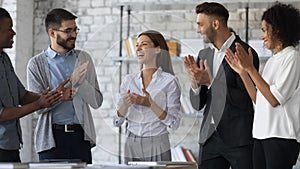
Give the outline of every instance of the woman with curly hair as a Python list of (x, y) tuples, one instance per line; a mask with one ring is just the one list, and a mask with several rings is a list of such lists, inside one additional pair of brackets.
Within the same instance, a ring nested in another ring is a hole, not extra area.
[(300, 30), (300, 17), (299, 10), (291, 5), (277, 3), (265, 11), (262, 17), (262, 30), (263, 32), (262, 39), (265, 43), (267, 48), (273, 50), (273, 56), (269, 58), (261, 76), (252, 63), (252, 55), (251, 50), (245, 51), (240, 44), (236, 44), (236, 54), (227, 48), (226, 53), (226, 59), (229, 64), (241, 77), (245, 85), (250, 96), (255, 104), (255, 111), (253, 127), (254, 146), (253, 153), (253, 163), (254, 169), (292, 169), (297, 160), (299, 154), (300, 140), (300, 125), (299, 121), (300, 117), (300, 58), (299, 51), (294, 47), (299, 44)]

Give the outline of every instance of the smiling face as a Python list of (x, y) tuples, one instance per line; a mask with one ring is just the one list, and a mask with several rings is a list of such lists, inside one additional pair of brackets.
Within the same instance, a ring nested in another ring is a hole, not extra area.
[[(57, 31), (56, 43), (64, 48), (68, 50), (74, 49), (75, 48), (75, 44), (77, 35), (78, 34), (74, 31), (69, 34), (65, 32)], [(62, 26), (58, 29), (63, 31), (70, 30), (75, 30), (77, 28), (75, 20), (65, 20), (67, 21), (62, 21), (61, 25)]]
[(59, 28), (55, 29), (53, 28), (49, 29), (49, 33), (51, 41), (51, 48), (56, 51), (62, 51), (66, 52), (70, 50), (75, 48), (75, 44), (77, 35), (76, 31), (77, 27), (76, 22), (75, 20), (64, 20), (66, 21), (62, 21), (61, 25)]
[(0, 19), (0, 48), (1, 52), (4, 48), (12, 48), (13, 43), (14, 43), (13, 39), (14, 35), (16, 35), (15, 31), (12, 29), (13, 25), (12, 20), (11, 18), (4, 18)]
[(140, 35), (142, 36), (138, 37), (136, 46), (136, 50), (138, 61), (138, 63), (144, 65), (144, 68), (151, 68), (156, 67), (156, 56), (160, 49), (159, 46), (157, 47), (154, 46), (154, 44), (149, 37), (145, 35)]
[(272, 25), (268, 24), (265, 20), (263, 20), (261, 26), (262, 24), (262, 30), (263, 34), (261, 38), (264, 42), (265, 43), (267, 48), (271, 50), (274, 49), (275, 49), (275, 52), (277, 52), (281, 50), (282, 45), (280, 41), (276, 37), (276, 35), (274, 35)]
[(209, 43), (211, 42), (213, 43), (215, 38), (214, 38), (216, 33), (215, 32), (214, 28), (213, 30), (212, 22), (209, 16), (205, 14), (201, 13), (200, 13), (198, 14), (197, 15), (197, 21), (196, 19), (197, 25), (197, 32), (201, 34), (205, 43)]
[(263, 20), (261, 24), (261, 27), (263, 34), (261, 38), (264, 42), (267, 48), (270, 49), (274, 49), (274, 46), (271, 39), (272, 35), (271, 37), (272, 28), (270, 24), (269, 26), (265, 20)]

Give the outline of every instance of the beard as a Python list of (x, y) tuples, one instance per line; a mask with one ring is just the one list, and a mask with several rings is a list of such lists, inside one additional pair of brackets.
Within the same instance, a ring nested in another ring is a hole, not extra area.
[(206, 43), (211, 43), (210, 39), (206, 36), (202, 36), (203, 38), (203, 42)]
[(211, 26), (206, 30), (206, 34), (201, 36), (203, 37), (203, 40), (206, 44), (207, 43), (213, 43), (214, 42), (214, 38), (216, 34), (215, 30), (211, 27), (213, 26)]
[(69, 40), (76, 40), (76, 38), (72, 37), (65, 39), (64, 39), (59, 35), (57, 35), (56, 43), (65, 49), (70, 50), (75, 48), (75, 44), (69, 45), (67, 44)]

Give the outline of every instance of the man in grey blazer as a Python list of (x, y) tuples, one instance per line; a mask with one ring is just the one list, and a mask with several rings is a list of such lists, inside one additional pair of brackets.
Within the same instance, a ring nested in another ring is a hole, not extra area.
[[(235, 52), (235, 43), (237, 42), (243, 45), (244, 48), (248, 50), (249, 46), (236, 35), (230, 31), (227, 25), (229, 14), (228, 10), (221, 4), (213, 2), (210, 3), (206, 2), (196, 6), (197, 20), (197, 32), (202, 34), (204, 42), (210, 43), (210, 47), (200, 50), (196, 62), (192, 56), (186, 56), (184, 60), (184, 66), (191, 82), (190, 98), (193, 108), (197, 110), (202, 110), (205, 106), (204, 113), (204, 117), (201, 125), (199, 142), (200, 146), (198, 165), (202, 169), (229, 169), (229, 167), (236, 169), (252, 169), (252, 147), (253, 141), (252, 137), (253, 107), (252, 102), (239, 75), (232, 69), (225, 60), (225, 51), (227, 47)], [(259, 61), (256, 52), (252, 49), (254, 66), (258, 69)]]

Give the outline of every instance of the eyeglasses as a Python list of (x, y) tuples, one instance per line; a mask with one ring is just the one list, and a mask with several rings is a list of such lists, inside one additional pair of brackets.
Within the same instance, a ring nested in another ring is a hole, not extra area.
[(53, 29), (53, 30), (65, 33), (68, 35), (71, 35), (74, 31), (77, 35), (78, 34), (80, 29), (79, 28), (75, 28), (73, 29), (69, 28), (65, 30)]

